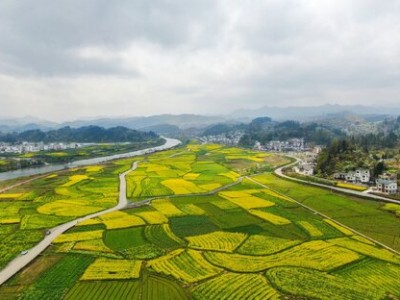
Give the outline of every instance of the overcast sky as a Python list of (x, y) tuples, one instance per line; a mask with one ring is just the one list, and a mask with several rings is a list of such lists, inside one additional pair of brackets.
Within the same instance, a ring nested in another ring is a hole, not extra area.
[(250, 1), (224, 0), (179, 1), (175, 0), (0, 0), (0, 116), (12, 117), (30, 115), (52, 120), (67, 120), (95, 116), (130, 116), (166, 113), (228, 113), (239, 108), (256, 108), (262, 106), (302, 106), (328, 103), (400, 106), (400, 0), (254, 0)]

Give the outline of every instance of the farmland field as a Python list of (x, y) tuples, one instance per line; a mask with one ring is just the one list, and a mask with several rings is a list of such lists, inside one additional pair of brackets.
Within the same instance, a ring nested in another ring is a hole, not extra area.
[[(128, 187), (127, 194), (134, 203), (151, 197), (151, 203), (103, 215), (80, 223), (58, 237), (49, 248), (24, 270), (0, 287), (0, 299), (195, 299), (398, 299), (400, 292), (398, 281), (400, 274), (400, 256), (365, 237), (356, 234), (345, 226), (356, 229), (392, 247), (398, 246), (399, 226), (396, 206), (338, 195), (325, 190), (299, 185), (277, 178), (268, 172), (288, 160), (276, 155), (214, 145), (191, 144), (184, 147), (140, 157), (139, 167), (127, 176)], [(85, 214), (93, 208), (103, 209), (116, 203), (118, 188), (117, 174), (128, 169), (134, 159), (116, 161), (107, 165), (67, 171), (11, 191), (0, 202), (0, 223), (1, 251), (4, 264), (12, 258), (8, 251), (15, 254), (36, 243), (41, 239), (48, 224), (59, 224)], [(320, 216), (299, 205), (296, 201), (302, 202), (332, 217), (335, 221)], [(252, 177), (255, 183), (245, 176), (258, 170), (264, 174)], [(378, 221), (368, 223), (364, 220), (373, 217)]]

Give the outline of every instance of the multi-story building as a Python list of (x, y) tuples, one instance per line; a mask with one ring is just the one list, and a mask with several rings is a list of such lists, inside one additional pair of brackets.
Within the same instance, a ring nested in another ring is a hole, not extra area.
[(397, 182), (398, 181), (379, 178), (379, 179), (376, 180), (376, 188), (378, 192), (389, 194), (393, 194), (397, 193), (398, 187)]

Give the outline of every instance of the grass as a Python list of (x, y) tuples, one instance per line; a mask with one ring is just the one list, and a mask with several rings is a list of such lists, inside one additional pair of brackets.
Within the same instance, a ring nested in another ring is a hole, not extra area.
[(138, 227), (136, 228), (130, 228), (122, 229), (108, 230), (105, 232), (104, 241), (106, 246), (116, 251), (127, 249), (133, 247), (140, 246), (147, 243), (146, 239), (144, 238), (143, 227)]
[(140, 296), (140, 285), (139, 281), (130, 280), (128, 281), (100, 281), (78, 282), (67, 294), (64, 299), (67, 300), (79, 300), (83, 299), (90, 300), (106, 300), (113, 299), (117, 300), (132, 299), (138, 299)]
[(71, 288), (72, 288), (84, 272), (87, 267), (93, 262), (93, 258), (89, 257), (68, 255), (62, 259), (56, 264), (48, 270), (32, 285), (23, 292), (20, 299), (61, 299), (67, 292)]

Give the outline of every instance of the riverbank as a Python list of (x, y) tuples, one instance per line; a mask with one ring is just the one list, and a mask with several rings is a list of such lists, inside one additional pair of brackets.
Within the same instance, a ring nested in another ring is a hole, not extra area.
[(175, 147), (181, 143), (178, 139), (174, 139), (162, 137), (165, 141), (165, 143), (161, 145), (154, 147), (123, 153), (99, 157), (75, 161), (70, 163), (64, 164), (58, 164), (42, 166), (42, 167), (23, 169), (17, 170), (0, 173), (0, 181), (33, 176), (59, 171), (65, 169), (84, 166), (97, 164), (121, 158), (127, 158), (144, 154), (156, 151), (159, 151)]

